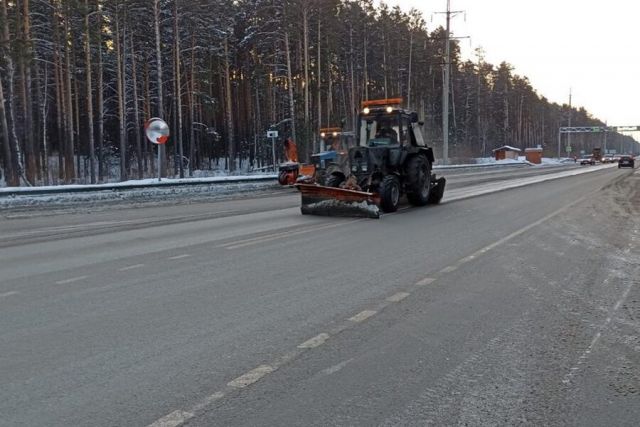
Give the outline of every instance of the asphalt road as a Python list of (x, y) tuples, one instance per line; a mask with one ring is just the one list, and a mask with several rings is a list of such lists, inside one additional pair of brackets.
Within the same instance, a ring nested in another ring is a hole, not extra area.
[(0, 425), (96, 426), (131, 425), (341, 425), (510, 424), (635, 425), (640, 417), (640, 290), (637, 281), (640, 259), (636, 244), (640, 235), (640, 177), (632, 171), (606, 168), (594, 172), (475, 197), (466, 185), (449, 193), (463, 198), (432, 207), (405, 210), (378, 220), (307, 217), (299, 214), (296, 195), (286, 192), (255, 198), (49, 216), (37, 215), (0, 221)]

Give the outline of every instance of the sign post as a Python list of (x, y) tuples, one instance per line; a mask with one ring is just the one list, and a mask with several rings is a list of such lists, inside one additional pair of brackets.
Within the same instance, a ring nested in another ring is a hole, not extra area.
[(161, 181), (162, 167), (161, 145), (165, 145), (168, 140), (170, 133), (169, 127), (165, 121), (159, 118), (150, 118), (145, 124), (145, 134), (148, 140), (152, 143), (158, 145), (158, 180)]
[(275, 172), (276, 170), (276, 157), (275, 146), (275, 142), (278, 137), (278, 131), (271, 128), (271, 129), (267, 131), (267, 138), (270, 138), (272, 143), (272, 152), (273, 166)]

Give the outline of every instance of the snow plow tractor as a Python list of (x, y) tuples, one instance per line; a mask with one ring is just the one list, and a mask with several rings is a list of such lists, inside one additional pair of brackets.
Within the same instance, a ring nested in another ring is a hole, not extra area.
[(299, 183), (295, 185), (301, 193), (301, 213), (332, 216), (349, 216), (379, 218), (382, 212), (387, 213), (397, 211), (401, 197), (405, 194), (410, 204), (417, 206), (439, 203), (443, 196), (446, 182), (444, 178), (438, 178), (431, 172), (434, 159), (432, 148), (426, 145), (420, 128), (417, 113), (400, 108), (403, 99), (387, 99), (364, 102), (362, 111), (358, 118), (359, 124), (357, 139), (359, 145), (349, 149), (346, 169), (334, 171), (327, 176), (323, 185)]
[(343, 132), (341, 127), (320, 128), (320, 152), (311, 155), (311, 163), (298, 163), (297, 149), (292, 141), (285, 141), (285, 153), (288, 161), (279, 166), (278, 181), (281, 185), (292, 185), (296, 183), (301, 183), (314, 184), (312, 183), (324, 184), (326, 177), (337, 171), (345, 172), (345, 166), (347, 162), (349, 141), (352, 137), (353, 133), (347, 132)]

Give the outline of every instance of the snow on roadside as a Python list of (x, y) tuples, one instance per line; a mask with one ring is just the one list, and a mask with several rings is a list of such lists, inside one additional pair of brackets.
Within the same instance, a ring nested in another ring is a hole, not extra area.
[(33, 194), (27, 193), (16, 195), (0, 197), (0, 210), (4, 213), (32, 211), (37, 215), (45, 213), (55, 214), (70, 209), (74, 211), (82, 209), (92, 211), (98, 211), (117, 206), (131, 207), (196, 203), (204, 201), (220, 200), (235, 197), (242, 197), (258, 193), (272, 191), (281, 187), (274, 181), (270, 180), (262, 181), (217, 183), (203, 182), (199, 184), (184, 186), (153, 186), (138, 188), (129, 188), (122, 190), (106, 188), (83, 192), (42, 194)]
[(160, 181), (156, 178), (145, 179), (141, 180), (131, 180), (113, 183), (95, 184), (83, 184), (61, 185), (47, 186), (25, 187), (6, 187), (0, 188), (0, 194), (5, 193), (24, 192), (24, 193), (45, 191), (86, 190), (108, 190), (112, 188), (137, 186), (144, 187), (161, 187), (175, 184), (198, 183), (206, 184), (213, 183), (229, 183), (241, 181), (258, 181), (268, 179), (276, 179), (278, 175), (272, 174), (254, 174), (250, 175), (227, 175), (211, 177), (185, 178), (164, 178)]

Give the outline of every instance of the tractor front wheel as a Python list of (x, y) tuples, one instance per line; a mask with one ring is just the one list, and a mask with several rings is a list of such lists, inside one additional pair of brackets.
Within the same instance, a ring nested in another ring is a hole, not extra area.
[(400, 200), (400, 183), (398, 178), (394, 175), (386, 175), (383, 179), (380, 185), (380, 189), (381, 207), (384, 212), (388, 213), (397, 211)]

